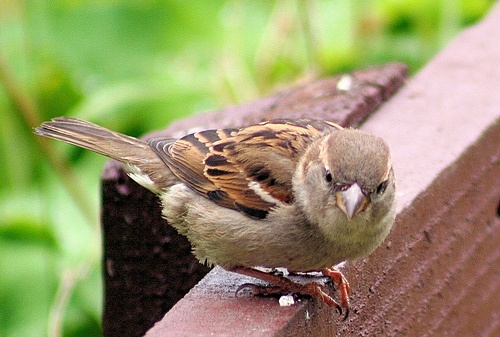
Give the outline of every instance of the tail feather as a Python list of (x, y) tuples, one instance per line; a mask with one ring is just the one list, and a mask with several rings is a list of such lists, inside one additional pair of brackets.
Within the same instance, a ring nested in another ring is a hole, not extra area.
[[(116, 160), (133, 167), (130, 176), (142, 185), (156, 192), (162, 189), (170, 186), (175, 182), (175, 178), (170, 170), (155, 153), (145, 141), (109, 130), (105, 128), (86, 121), (68, 117), (58, 117), (51, 121), (42, 123), (39, 127), (35, 128), (35, 133), (42, 136), (62, 141), (103, 155)], [(153, 185), (147, 187), (144, 183), (144, 177), (136, 180), (141, 174), (145, 174), (152, 181)]]
[(112, 131), (97, 125), (78, 119), (66, 117), (58, 117), (49, 122), (45, 122), (39, 127), (35, 129), (35, 133), (39, 135), (55, 139), (93, 151), (117, 160), (122, 161), (126, 158), (139, 154), (144, 155), (143, 151), (152, 152), (147, 143), (138, 139)]

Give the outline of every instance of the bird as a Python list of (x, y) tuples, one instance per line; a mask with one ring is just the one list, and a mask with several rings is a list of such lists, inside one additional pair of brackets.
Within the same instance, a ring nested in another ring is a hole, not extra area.
[[(101, 154), (123, 163), (128, 175), (139, 184), (158, 195), (162, 206), (162, 216), (181, 234), (187, 237), (191, 244), (193, 253), (201, 263), (220, 266), (226, 270), (263, 280), (271, 285), (243, 284), (237, 289), (249, 288), (255, 294), (291, 293), (310, 296), (336, 309), (347, 318), (350, 310), (350, 284), (337, 266), (342, 263), (362, 258), (373, 252), (383, 241), (390, 232), (395, 220), (395, 177), (388, 145), (382, 138), (358, 129), (346, 128), (329, 121), (310, 119), (275, 119), (239, 128), (221, 128), (190, 133), (180, 138), (160, 137), (143, 140), (115, 132), (89, 122), (70, 117), (57, 117), (35, 128), (35, 134), (62, 141)], [(270, 269), (283, 268), (291, 273), (319, 272), (331, 279), (340, 293), (339, 302), (327, 293), (323, 284), (319, 282), (299, 283), (286, 276), (266, 271)]]

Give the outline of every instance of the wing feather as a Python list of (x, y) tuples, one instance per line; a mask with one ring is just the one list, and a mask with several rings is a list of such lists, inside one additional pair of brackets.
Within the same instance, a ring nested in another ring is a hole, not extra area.
[(230, 129), (208, 130), (188, 135), (172, 143), (159, 139), (152, 139), (149, 143), (152, 148), (179, 179), (194, 190), (222, 206), (240, 211), (252, 217), (264, 218), (275, 205), (293, 202), (292, 180), (298, 160), (309, 144), (322, 135), (342, 128), (336, 124), (318, 120), (304, 119), (302, 120), (274, 120), (239, 129)]

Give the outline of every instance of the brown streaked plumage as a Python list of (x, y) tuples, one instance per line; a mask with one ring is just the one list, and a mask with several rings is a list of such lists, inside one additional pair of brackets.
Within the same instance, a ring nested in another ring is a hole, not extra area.
[[(356, 130), (343, 128), (331, 122), (308, 119), (294, 120), (274, 120), (238, 129), (207, 130), (187, 135), (179, 139), (155, 138), (147, 142), (111, 131), (88, 122), (61, 116), (35, 129), (37, 134), (62, 141), (91, 150), (127, 164), (131, 178), (158, 194), (163, 206), (163, 217), (192, 243), (194, 253), (200, 261), (220, 265), (229, 270), (259, 278), (277, 285), (282, 290), (310, 295), (342, 311), (349, 308), (349, 286), (344, 276), (331, 267), (343, 261), (360, 258), (372, 252), (388, 234), (394, 221), (395, 205), (395, 180), (388, 148), (381, 138)], [(282, 276), (268, 274), (253, 268), (258, 266), (272, 268), (283, 267), (296, 272), (320, 271), (335, 281), (340, 288), (341, 300), (340, 305), (326, 294), (320, 284), (299, 285)], [(252, 286), (253, 290), (266, 293), (275, 291), (276, 287)]]
[[(289, 203), (293, 201), (292, 186), (291, 182), (295, 167), (300, 156), (310, 142), (327, 130), (331, 131), (342, 128), (338, 125), (328, 122), (309, 120), (290, 121), (285, 120), (267, 122), (241, 129), (208, 130), (188, 135), (174, 142), (154, 139), (149, 142), (150, 146), (181, 181), (194, 190), (209, 198), (219, 205), (244, 212), (250, 216), (262, 218), (278, 203)], [(270, 195), (266, 201), (254, 189), (260, 188), (263, 192)], [(254, 181), (254, 188), (248, 185)]]

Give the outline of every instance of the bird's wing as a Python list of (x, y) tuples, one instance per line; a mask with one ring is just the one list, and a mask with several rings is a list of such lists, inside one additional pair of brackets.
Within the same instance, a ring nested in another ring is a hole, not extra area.
[(338, 125), (330, 122), (307, 119), (300, 120), (274, 120), (239, 129), (230, 129), (208, 130), (188, 135), (172, 143), (161, 139), (153, 139), (149, 141), (151, 147), (181, 181), (194, 190), (222, 206), (241, 211), (251, 217), (264, 218), (276, 204), (293, 202), (292, 180), (299, 157), (310, 143), (325, 132), (341, 129)]

